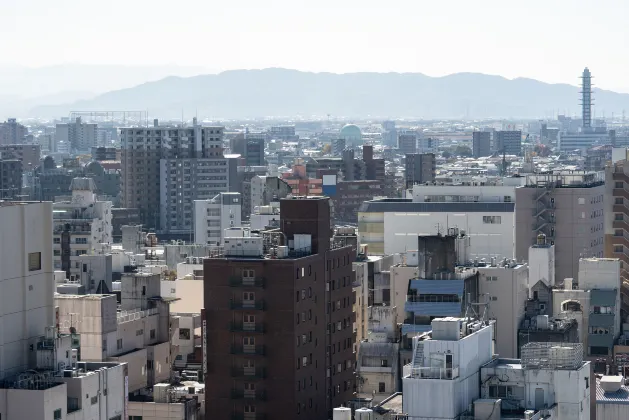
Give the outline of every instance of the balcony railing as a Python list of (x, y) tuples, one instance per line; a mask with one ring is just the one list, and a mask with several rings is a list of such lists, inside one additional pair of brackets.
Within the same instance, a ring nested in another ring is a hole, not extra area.
[(265, 346), (261, 345), (254, 346), (248, 345), (232, 345), (231, 350), (231, 354), (240, 354), (261, 355), (265, 355)]
[(232, 389), (231, 396), (232, 399), (246, 399), (262, 401), (266, 401), (266, 393), (263, 391), (254, 391), (238, 389)]
[(232, 299), (230, 302), (230, 309), (235, 310), (265, 310), (265, 301), (263, 300), (248, 301), (240, 300), (236, 300)]
[(266, 368), (232, 368), (232, 377), (239, 378), (239, 377), (252, 378), (262, 379), (266, 378)]
[(230, 331), (235, 332), (252, 332), (263, 333), (265, 332), (265, 328), (264, 324), (258, 323), (231, 322), (230, 327)]
[(264, 288), (265, 282), (265, 278), (261, 277), (252, 278), (254, 277), (249, 277), (232, 276), (230, 279), (230, 287), (260, 287)]
[(459, 377), (459, 368), (444, 368), (422, 367), (417, 368), (411, 368), (411, 372), (410, 377), (416, 379), (437, 379), (448, 380), (455, 379)]

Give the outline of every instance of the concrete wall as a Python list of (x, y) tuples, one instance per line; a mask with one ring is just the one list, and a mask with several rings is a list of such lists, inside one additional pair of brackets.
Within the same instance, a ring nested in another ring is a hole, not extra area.
[(391, 266), (391, 294), (392, 304), (396, 306), (398, 322), (402, 322), (405, 318), (405, 310), (404, 310), (408, 289), (409, 280), (416, 278), (418, 278), (418, 267), (408, 266), (400, 266)]
[[(53, 314), (54, 272), (52, 261), (52, 204), (44, 202), (24, 205), (0, 205), (0, 367), (0, 379), (10, 374), (25, 370), (27, 366), (28, 347), (44, 334), (46, 327), (54, 325)], [(41, 267), (37, 270), (29, 271), (28, 253), (41, 253)]]
[(128, 384), (129, 382), (128, 391), (131, 393), (146, 387), (148, 383), (147, 378), (146, 364), (147, 358), (147, 349), (141, 349), (136, 351), (130, 352), (124, 355), (116, 357), (111, 357), (107, 360), (122, 363), (127, 363), (128, 369)]
[(434, 197), (431, 201), (426, 198), (437, 196), (460, 196), (469, 197), (473, 196), (478, 198), (478, 202), (515, 202), (515, 186), (489, 186), (445, 185), (414, 185), (412, 193), (413, 201), (420, 202), (430, 201), (435, 202)]
[(46, 420), (53, 420), (55, 410), (61, 409), (62, 419), (66, 418), (67, 406), (67, 388), (66, 384), (59, 384), (48, 389), (44, 390), (6, 389), (0, 389), (0, 415), (2, 419), (13, 420), (31, 419)]
[(142, 420), (176, 420), (187, 419), (185, 416), (185, 405), (181, 403), (176, 403), (168, 404), (164, 403), (142, 402), (129, 402), (129, 409), (128, 416), (134, 416), (142, 418)]

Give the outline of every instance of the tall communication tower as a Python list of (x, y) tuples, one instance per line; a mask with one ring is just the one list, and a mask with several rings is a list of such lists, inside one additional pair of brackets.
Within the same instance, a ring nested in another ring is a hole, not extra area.
[(586, 67), (583, 72), (581, 77), (582, 81), (581, 88), (581, 99), (582, 111), (583, 129), (588, 131), (591, 127), (592, 111), (592, 86), (591, 81), (592, 77), (590, 72), (588, 68)]

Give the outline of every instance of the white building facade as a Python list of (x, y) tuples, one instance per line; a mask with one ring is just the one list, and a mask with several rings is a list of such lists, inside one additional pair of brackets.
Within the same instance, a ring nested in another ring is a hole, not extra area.
[(200, 244), (210, 244), (219, 246), (223, 244), (224, 231), (227, 229), (241, 226), (241, 194), (233, 192), (223, 192), (208, 200), (194, 200), (194, 223), (195, 243)]

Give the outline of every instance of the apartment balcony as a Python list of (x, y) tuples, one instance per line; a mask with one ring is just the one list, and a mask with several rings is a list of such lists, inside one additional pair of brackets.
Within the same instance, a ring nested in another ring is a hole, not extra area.
[(265, 345), (232, 345), (230, 353), (236, 355), (241, 355), (245, 354), (250, 355), (258, 355), (262, 356), (265, 355)]
[(616, 213), (629, 213), (629, 207), (623, 204), (614, 204), (613, 207), (613, 212)]
[(264, 311), (266, 308), (265, 301), (260, 299), (253, 301), (247, 301), (231, 299), (230, 302), (230, 309), (235, 310), (257, 310)]
[(265, 328), (264, 324), (260, 323), (231, 322), (230, 327), (230, 332), (248, 332), (263, 333), (265, 332)]
[(622, 197), (628, 200), (629, 200), (629, 191), (623, 188), (614, 188), (613, 191), (613, 196), (616, 197)]
[(231, 287), (257, 287), (264, 288), (265, 284), (265, 278), (261, 277), (255, 277), (257, 278), (249, 277), (231, 276), (229, 281)]
[(623, 229), (627, 231), (629, 231), (629, 225), (626, 221), (622, 220), (614, 220), (613, 223), (613, 228), (616, 229)]
[(237, 378), (242, 378), (263, 379), (267, 377), (266, 370), (265, 368), (233, 368), (231, 373), (232, 377)]
[(231, 396), (232, 399), (242, 399), (249, 400), (266, 401), (266, 393), (263, 391), (244, 390), (240, 389), (232, 389)]
[(447, 380), (451, 380), (455, 379), (459, 377), (459, 368), (444, 368), (422, 367), (412, 368), (411, 369), (410, 377), (414, 379), (432, 379)]

